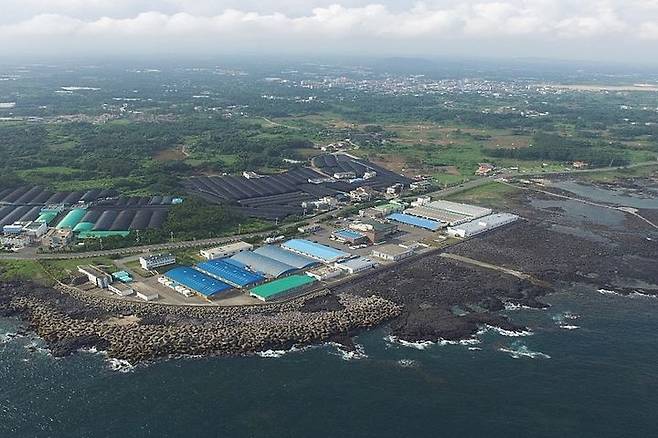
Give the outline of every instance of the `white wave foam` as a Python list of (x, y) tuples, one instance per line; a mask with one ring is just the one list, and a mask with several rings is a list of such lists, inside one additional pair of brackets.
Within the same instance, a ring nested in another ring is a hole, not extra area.
[(407, 359), (400, 359), (402, 360), (398, 360), (397, 363), (400, 367), (406, 368), (410, 368), (418, 366), (417, 362), (415, 360)]
[(601, 288), (596, 291), (600, 293), (600, 294), (607, 295), (613, 295), (622, 296), (619, 293), (612, 290), (609, 290)]
[(368, 356), (365, 352), (365, 348), (359, 344), (354, 344), (354, 351), (346, 350), (342, 344), (330, 342), (325, 345), (328, 345), (334, 347), (339, 356), (344, 360), (347, 361), (362, 359), (368, 358)]
[(502, 336), (511, 337), (522, 337), (531, 336), (535, 334), (529, 330), (522, 330), (516, 331), (503, 329), (499, 327), (487, 324), (476, 333), (480, 335), (485, 333), (490, 330), (495, 332)]
[(120, 359), (111, 358), (107, 360), (109, 368), (113, 371), (124, 373), (132, 372), (136, 367), (126, 360)]
[(502, 347), (497, 350), (507, 353), (514, 359), (523, 358), (528, 358), (535, 359), (539, 358), (546, 359), (550, 359), (551, 357), (544, 353), (530, 350), (526, 345), (522, 344), (514, 344), (509, 347)]
[(412, 348), (419, 350), (425, 350), (430, 347), (437, 345), (441, 346), (456, 345), (466, 346), (479, 344), (481, 341), (476, 338), (470, 338), (457, 341), (440, 338), (436, 341), (422, 341), (412, 342), (401, 339), (395, 336), (390, 335), (384, 338), (388, 343), (403, 345), (401, 346)]
[(15, 339), (23, 337), (24, 336), (17, 333), (12, 332), (8, 332), (6, 333), (0, 333), (0, 344), (3, 344), (8, 343)]
[(570, 325), (566, 324), (568, 325), (560, 325), (558, 326), (562, 329), (569, 330), (576, 330), (580, 328), (580, 326), (574, 325)]
[(271, 349), (263, 351), (257, 352), (255, 354), (263, 358), (280, 358), (286, 354), (301, 351), (308, 347), (300, 348), (294, 346), (287, 350), (273, 350)]
[(524, 310), (539, 310), (539, 309), (532, 307), (510, 302), (505, 302), (504, 305), (505, 310), (511, 311)]
[(404, 340), (392, 335), (390, 335), (383, 338), (388, 342), (392, 344), (398, 344), (406, 347), (413, 348), (419, 350), (424, 350), (436, 344), (435, 342), (429, 341), (423, 341), (413, 342)]

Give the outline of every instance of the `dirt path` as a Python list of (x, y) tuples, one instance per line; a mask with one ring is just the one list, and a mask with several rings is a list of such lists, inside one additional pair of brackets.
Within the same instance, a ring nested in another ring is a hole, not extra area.
[(536, 285), (544, 287), (550, 286), (545, 282), (535, 278), (531, 275), (523, 272), (484, 262), (456, 254), (446, 253), (440, 253), (441, 257), (467, 264), (487, 269), (496, 271), (513, 276), (520, 279), (528, 281)]

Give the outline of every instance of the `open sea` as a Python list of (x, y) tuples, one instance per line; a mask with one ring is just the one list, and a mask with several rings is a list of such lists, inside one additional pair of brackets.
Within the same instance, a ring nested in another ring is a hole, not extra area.
[(364, 354), (346, 358), (332, 345), (281, 354), (236, 358), (196, 358), (162, 361), (147, 366), (114, 368), (101, 354), (85, 353), (57, 360), (50, 356), (39, 340), (29, 337), (8, 339), (5, 333), (16, 331), (18, 321), (0, 318), (0, 437), (379, 437), (658, 437), (658, 299), (639, 296), (624, 297), (579, 286), (546, 298), (553, 306), (547, 310), (507, 310), (515, 321), (528, 324), (534, 330), (530, 336), (508, 337), (491, 330), (478, 336), (480, 342), (461, 345), (429, 345), (403, 346), (388, 340), (385, 327), (357, 337)]

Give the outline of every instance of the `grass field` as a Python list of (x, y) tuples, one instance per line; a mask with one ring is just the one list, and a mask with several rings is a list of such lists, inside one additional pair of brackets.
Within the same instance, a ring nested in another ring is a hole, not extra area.
[(505, 204), (506, 199), (507, 199), (521, 190), (501, 183), (493, 181), (492, 182), (472, 189), (449, 196), (446, 199), (453, 201), (478, 204), (479, 205), (485, 205), (493, 207), (499, 207)]

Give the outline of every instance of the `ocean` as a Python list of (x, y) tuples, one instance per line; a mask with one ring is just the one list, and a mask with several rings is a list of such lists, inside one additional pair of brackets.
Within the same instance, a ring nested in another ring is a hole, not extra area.
[(513, 320), (532, 327), (532, 335), (512, 337), (489, 330), (478, 335), (479, 343), (416, 345), (401, 345), (388, 339), (386, 326), (363, 334), (356, 338), (364, 354), (347, 357), (330, 345), (281, 354), (235, 358), (191, 358), (161, 361), (146, 366), (113, 368), (101, 354), (88, 352), (58, 359), (51, 357), (39, 341), (29, 337), (8, 339), (5, 333), (16, 331), (18, 321), (0, 318), (0, 437), (429, 437), (658, 437), (658, 347), (658, 299), (640, 296), (625, 297), (577, 285), (545, 298), (552, 306), (546, 310), (507, 310)]

